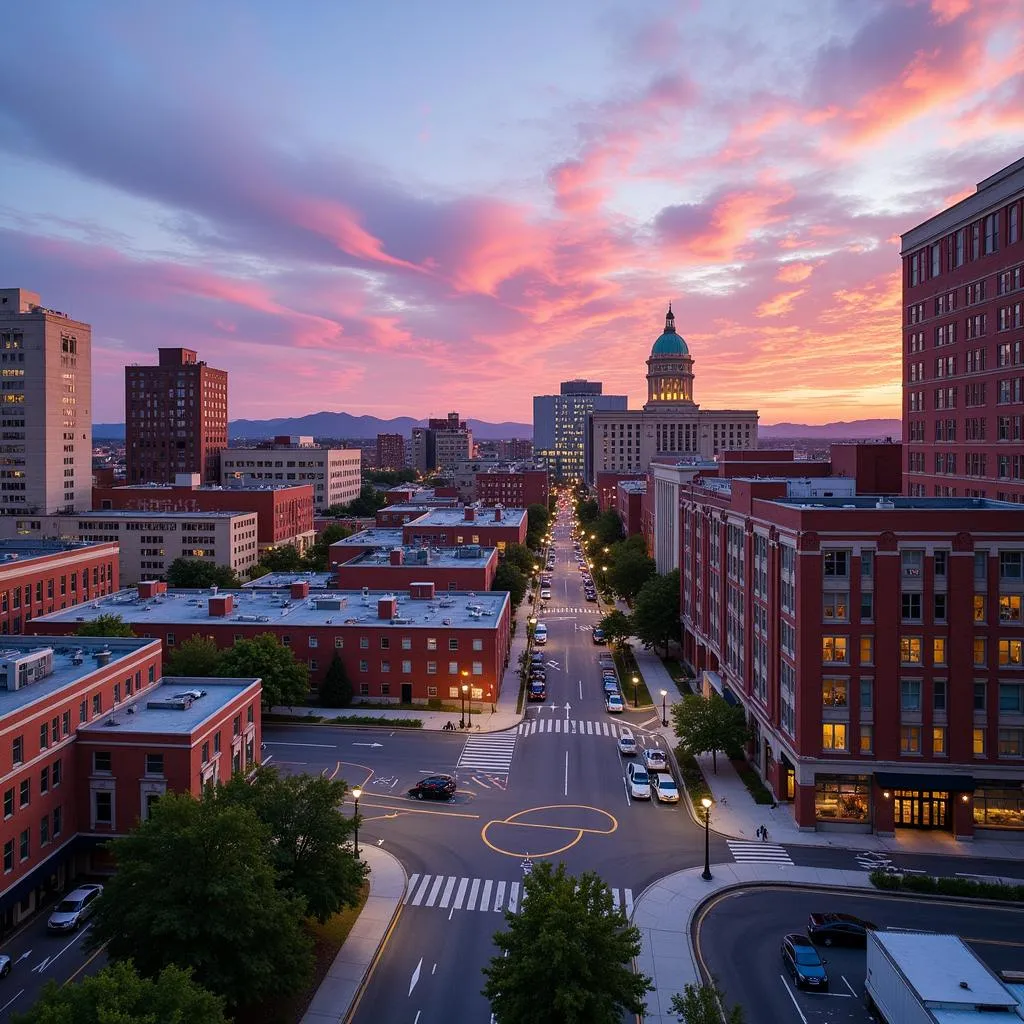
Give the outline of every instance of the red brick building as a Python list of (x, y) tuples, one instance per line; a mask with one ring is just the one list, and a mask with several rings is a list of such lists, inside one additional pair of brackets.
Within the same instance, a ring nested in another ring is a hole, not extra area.
[[(228, 758), (240, 770), (254, 766), (260, 750), (260, 685), (258, 680), (161, 679), (161, 644), (146, 639), (6, 636), (0, 659), (0, 785), (5, 809), (0, 832), (4, 874), (0, 880), (0, 930), (7, 931), (46, 900), (63, 891), (78, 873), (104, 869), (106, 858), (95, 846), (105, 838), (126, 832), (147, 813), (152, 800), (170, 789), (199, 795), (204, 780), (230, 774)], [(203, 691), (196, 699), (175, 696), (192, 687)]]
[(119, 590), (119, 569), (118, 546), (112, 543), (97, 544), (71, 541), (38, 541), (14, 539), (0, 542), (0, 631), (4, 634), (21, 634), (30, 620), (40, 615), (70, 607)]
[(197, 360), (197, 352), (184, 348), (160, 348), (158, 366), (129, 365), (125, 369), (126, 448), (127, 480), (129, 484), (171, 482), (180, 473), (198, 473), (205, 484), (217, 484), (220, 478), (219, 452), (227, 447), (228, 397), (228, 373)]
[[(333, 591), (311, 593), (309, 583), (297, 582), (285, 591), (251, 589), (219, 592), (179, 590), (161, 591), (163, 584), (140, 585), (138, 602), (132, 590), (89, 606), (90, 617), (113, 611), (123, 616), (137, 634), (162, 640), (167, 651), (195, 635), (210, 637), (221, 647), (231, 647), (237, 639), (271, 633), (308, 665), (312, 687), (319, 687), (335, 653), (342, 659), (358, 698), (425, 703), (429, 700), (457, 698), (462, 682), (469, 683), (476, 701), (496, 700), (510, 650), (510, 606), (507, 592), (438, 593), (433, 583), (414, 584), (409, 592)], [(32, 621), (37, 633), (60, 634), (76, 628), (79, 617), (66, 611)]]
[(195, 475), (181, 475), (175, 484), (93, 488), (93, 508), (99, 511), (116, 510), (148, 512), (255, 512), (257, 516), (257, 536), (260, 550), (290, 543), (302, 550), (315, 540), (313, 487), (309, 484), (238, 487), (200, 486)]
[(614, 507), (622, 522), (624, 532), (627, 537), (643, 533), (643, 514), (644, 500), (646, 493), (646, 480), (621, 480), (616, 489), (616, 501)]
[(705, 687), (744, 707), (752, 731), (751, 758), (779, 800), (793, 802), (796, 822), (804, 829), (843, 828), (887, 834), (904, 827), (944, 828), (965, 839), (981, 829), (1024, 837), (1024, 517), (1008, 504), (975, 499), (884, 498), (792, 493), (798, 481), (735, 478), (730, 481), (694, 481), (682, 490), (681, 597), (684, 655), (700, 673)]
[(342, 590), (360, 589), (365, 586), (373, 590), (408, 590), (415, 583), (429, 582), (434, 584), (438, 592), (459, 591), (490, 591), (498, 563), (498, 549), (466, 545), (460, 548), (441, 549), (396, 547), (391, 549), (372, 549), (358, 554), (334, 567), (333, 585)]
[(406, 463), (405, 448), (405, 439), (402, 434), (386, 433), (378, 433), (376, 440), (376, 464), (378, 469), (394, 471), (405, 468)]
[(415, 547), (429, 545), (444, 548), (469, 544), (498, 548), (501, 553), (510, 542), (524, 544), (527, 536), (527, 515), (525, 509), (496, 507), (492, 509), (481, 509), (470, 505), (464, 508), (434, 509), (402, 527), (404, 544)]
[(547, 509), (550, 495), (549, 475), (547, 469), (526, 469), (508, 470), (495, 469), (481, 471), (475, 475), (475, 497), (480, 504), (491, 507), (501, 505), (511, 508), (526, 508), (532, 504), (541, 504)]
[(1020, 502), (1024, 496), (1024, 223), (1024, 161), (1023, 157), (978, 184), (976, 192), (902, 235), (903, 287), (903, 441), (906, 451), (904, 492), (910, 495), (980, 496)]
[(616, 509), (618, 498), (618, 484), (623, 481), (641, 481), (646, 479), (646, 473), (623, 473), (608, 471), (600, 471), (596, 474), (595, 481), (596, 498), (601, 512)]

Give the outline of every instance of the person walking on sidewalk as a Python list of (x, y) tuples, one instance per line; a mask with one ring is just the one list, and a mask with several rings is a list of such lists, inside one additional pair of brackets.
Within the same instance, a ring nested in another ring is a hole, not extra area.
[(762, 824), (757, 830), (756, 834), (760, 838), (762, 842), (766, 842), (768, 837), (767, 827)]

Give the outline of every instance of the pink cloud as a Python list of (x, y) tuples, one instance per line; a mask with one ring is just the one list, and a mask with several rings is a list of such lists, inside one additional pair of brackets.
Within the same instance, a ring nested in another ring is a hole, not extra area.
[(795, 262), (789, 262), (782, 265), (776, 275), (776, 279), (781, 282), (790, 283), (799, 283), (807, 279), (814, 271), (814, 264)]

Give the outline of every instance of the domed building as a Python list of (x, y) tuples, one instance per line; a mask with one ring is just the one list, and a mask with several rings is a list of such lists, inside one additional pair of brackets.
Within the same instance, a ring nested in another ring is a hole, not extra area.
[(590, 423), (588, 482), (594, 483), (599, 472), (643, 474), (654, 459), (661, 457), (712, 460), (725, 450), (755, 449), (757, 445), (758, 414), (756, 410), (702, 410), (694, 401), (694, 359), (684, 338), (676, 329), (674, 314), (669, 304), (663, 331), (654, 341), (647, 361), (647, 401), (640, 410), (594, 411)]

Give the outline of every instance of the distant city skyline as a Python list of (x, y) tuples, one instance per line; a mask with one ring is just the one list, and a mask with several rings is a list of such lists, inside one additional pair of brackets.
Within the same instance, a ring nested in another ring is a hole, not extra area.
[(701, 406), (758, 409), (762, 422), (816, 423), (901, 415), (900, 234), (971, 191), (976, 183), (1024, 153), (1024, 27), (1014, 0), (838, 3), (779, 0), (756, 10), (742, 0), (695, 4), (527, 0), (512, 7), (453, 4), (354, 7), (313, 0), (300, 17), (268, 0), (166, 6), (23, 2), (8, 12), (7, 89), (0, 94), (6, 184), (0, 214), (0, 287), (30, 289), (93, 328), (93, 420), (124, 421), (124, 365), (154, 363), (158, 346), (188, 347), (231, 374), (230, 419), (292, 416), (326, 408), (386, 418), (457, 410), (466, 418), (530, 422), (532, 395), (553, 394), (562, 380), (586, 376), (642, 405), (638, 373), (670, 300), (697, 366)]

